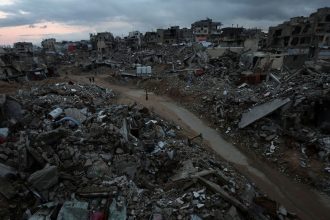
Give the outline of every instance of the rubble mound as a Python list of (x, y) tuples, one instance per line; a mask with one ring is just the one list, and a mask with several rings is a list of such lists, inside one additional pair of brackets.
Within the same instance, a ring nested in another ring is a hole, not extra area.
[(172, 123), (165, 121), (145, 108), (135, 105), (114, 105), (115, 94), (110, 90), (93, 85), (81, 85), (70, 82), (42, 86), (26, 91), (20, 91), (13, 97), (1, 96), (1, 110), (0, 194), (0, 215), (2, 219), (135, 219), (255, 219), (297, 218), (289, 213), (281, 206), (265, 197), (228, 164), (222, 161), (200, 144), (183, 136), (180, 128)]

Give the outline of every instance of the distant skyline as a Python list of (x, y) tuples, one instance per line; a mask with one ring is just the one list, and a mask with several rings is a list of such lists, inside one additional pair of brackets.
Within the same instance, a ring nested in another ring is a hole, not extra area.
[(181, 27), (190, 27), (191, 23), (208, 17), (214, 20), (222, 23), (224, 27), (235, 25), (243, 26), (247, 28), (260, 28), (266, 31), (269, 26), (274, 26), (292, 17), (301, 16), (307, 16), (322, 7), (330, 7), (329, 0), (278, 0), (274, 1), (256, 0), (168, 0), (123, 0), (119, 1), (107, 0), (97, 0), (93, 1), (87, 0), (0, 0), (0, 45), (8, 45), (18, 41), (27, 41), (39, 44), (42, 39), (51, 38), (55, 38), (60, 41), (63, 40), (74, 40), (89, 39), (89, 33), (94, 33), (104, 31), (112, 32), (116, 36), (126, 36), (130, 31), (137, 30), (142, 32), (155, 30), (158, 28), (167, 28), (171, 26), (178, 25)]

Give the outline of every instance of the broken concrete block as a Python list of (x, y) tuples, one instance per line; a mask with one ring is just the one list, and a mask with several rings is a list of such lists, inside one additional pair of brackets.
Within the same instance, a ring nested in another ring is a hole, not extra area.
[(166, 134), (167, 136), (175, 138), (176, 136), (176, 134), (174, 130), (172, 129), (166, 132)]
[(30, 175), (29, 179), (28, 177), (28, 182), (36, 189), (40, 191), (42, 191), (50, 188), (56, 184), (58, 183), (58, 170), (56, 166), (48, 166), (41, 170), (37, 171)]
[(7, 138), (9, 133), (9, 129), (7, 128), (0, 128), (0, 137), (5, 138)]
[(0, 177), (16, 176), (17, 175), (17, 171), (13, 168), (4, 164), (0, 163)]
[(0, 160), (2, 160), (6, 161), (8, 158), (8, 156), (4, 154), (0, 154)]
[(55, 119), (59, 117), (63, 112), (63, 109), (61, 108), (57, 108), (55, 109), (50, 112), (49, 112), (48, 116), (49, 115), (51, 119)]
[(95, 178), (102, 177), (111, 173), (110, 167), (102, 160), (97, 160), (93, 165), (88, 168), (87, 173), (87, 177), (90, 178)]
[(120, 132), (125, 141), (128, 142), (128, 134), (127, 125), (127, 121), (125, 118), (122, 122), (122, 126), (120, 130)]
[(88, 203), (86, 202), (70, 201), (66, 201), (63, 205), (57, 217), (57, 220), (75, 220), (82, 219), (80, 220), (87, 219), (88, 219), (89, 212), (88, 209)]
[(172, 181), (177, 181), (179, 180), (188, 178), (190, 175), (194, 174), (199, 170), (193, 166), (193, 164), (191, 160), (188, 160), (183, 162), (183, 167), (177, 171), (177, 173), (172, 177), (171, 178)]
[(12, 99), (8, 99), (7, 97), (7, 101), (5, 103), (4, 107), (5, 113), (7, 117), (8, 120), (11, 120), (17, 122), (21, 120), (23, 116), (22, 113), (22, 106), (16, 101)]
[(76, 108), (68, 108), (64, 110), (64, 114), (65, 112), (66, 116), (71, 117), (80, 122), (80, 124), (84, 122), (87, 118), (82, 112), (82, 111)]
[(36, 139), (37, 142), (42, 142), (46, 144), (53, 144), (57, 143), (61, 141), (61, 139), (68, 137), (70, 135), (70, 131), (66, 129), (60, 128), (47, 132), (39, 134)]
[(8, 199), (12, 199), (16, 194), (16, 192), (13, 186), (12, 187), (12, 183), (6, 179), (2, 177), (0, 177), (0, 193)]
[(239, 215), (235, 206), (231, 206), (231, 207), (228, 211), (225, 216), (225, 220), (241, 220), (240, 216)]
[(29, 219), (30, 220), (35, 220), (48, 219), (52, 219), (52, 215), (53, 217), (54, 213), (57, 213), (56, 206), (57, 208), (58, 203), (56, 202), (48, 202), (50, 203), (43, 204), (37, 208), (39, 208), (39, 210), (32, 215)]
[(153, 214), (151, 218), (149, 219), (154, 220), (163, 220), (163, 218), (161, 214)]
[(190, 217), (190, 220), (202, 220), (202, 218), (201, 218), (197, 215), (196, 214), (192, 214)]
[(124, 152), (124, 150), (120, 148), (117, 148), (116, 150), (116, 154), (123, 154)]
[(157, 137), (160, 138), (164, 138), (166, 134), (165, 133), (162, 127), (158, 125), (155, 126)]
[(108, 220), (126, 220), (127, 218), (127, 209), (125, 205), (126, 204), (122, 204), (118, 203), (116, 199), (114, 199), (109, 209), (109, 215)]
[(289, 102), (290, 102), (290, 98), (286, 98), (288, 99), (276, 99), (266, 103), (254, 107), (248, 112), (242, 114), (242, 116), (241, 120), (238, 125), (240, 127), (238, 128), (243, 128), (266, 116), (271, 113), (283, 106)]

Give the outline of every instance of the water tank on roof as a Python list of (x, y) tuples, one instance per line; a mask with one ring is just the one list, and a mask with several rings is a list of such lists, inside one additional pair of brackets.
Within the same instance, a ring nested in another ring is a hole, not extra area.
[(152, 74), (152, 70), (151, 66), (147, 66), (146, 68), (148, 69), (146, 70), (148, 75), (151, 75)]
[(147, 68), (148, 67), (144, 66), (142, 68), (142, 75), (146, 75), (147, 73)]
[(140, 66), (139, 65), (136, 69), (136, 71), (137, 75), (141, 75), (142, 73), (142, 67)]

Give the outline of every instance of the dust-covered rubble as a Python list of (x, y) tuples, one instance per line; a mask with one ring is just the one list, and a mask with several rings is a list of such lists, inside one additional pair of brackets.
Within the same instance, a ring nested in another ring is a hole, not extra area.
[(165, 121), (145, 108), (135, 105), (115, 105), (115, 94), (110, 90), (93, 85), (83, 85), (71, 82), (51, 85), (47, 84), (27, 90), (21, 90), (14, 96), (4, 96), (1, 105), (1, 117), (0, 198), (0, 219), (110, 219), (270, 219), (299, 218), (288, 212), (284, 208), (264, 195), (227, 163), (222, 161), (198, 141), (188, 141), (179, 127), (172, 123)]

